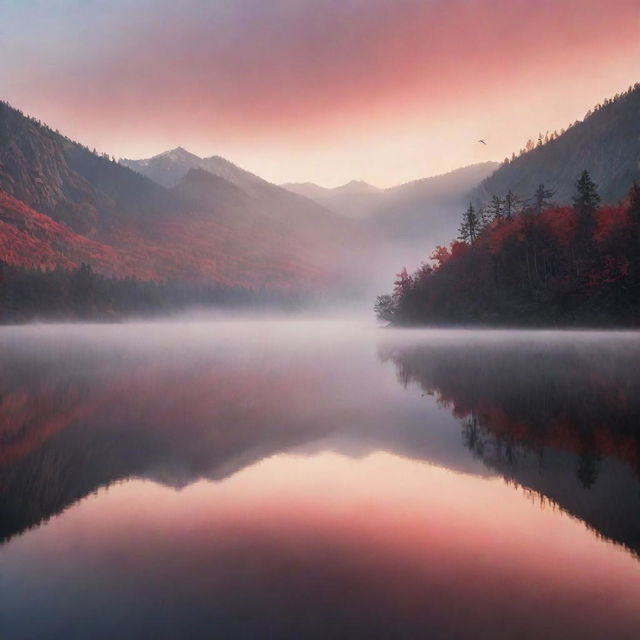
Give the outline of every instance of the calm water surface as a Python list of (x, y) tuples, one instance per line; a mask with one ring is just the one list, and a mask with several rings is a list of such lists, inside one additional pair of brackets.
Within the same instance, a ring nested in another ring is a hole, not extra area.
[(39, 326), (0, 329), (0, 639), (224, 638), (640, 638), (640, 334), (631, 333), (462, 331), (392, 331), (354, 322), (223, 321), (102, 326)]

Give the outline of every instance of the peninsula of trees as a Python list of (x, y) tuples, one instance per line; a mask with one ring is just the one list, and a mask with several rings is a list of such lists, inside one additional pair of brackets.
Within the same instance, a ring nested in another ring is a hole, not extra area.
[(618, 205), (601, 206), (597, 188), (588, 172), (584, 171), (577, 179), (572, 206), (552, 205), (553, 192), (541, 184), (527, 203), (510, 191), (502, 197), (494, 196), (486, 207), (477, 208), (471, 203), (462, 217), (459, 238), (446, 247), (438, 246), (430, 257), (430, 263), (424, 264), (412, 275), (405, 268), (398, 275), (392, 295), (379, 296), (374, 307), (379, 318), (394, 325), (459, 324), (505, 325), (640, 326), (640, 185), (634, 182), (626, 199)]

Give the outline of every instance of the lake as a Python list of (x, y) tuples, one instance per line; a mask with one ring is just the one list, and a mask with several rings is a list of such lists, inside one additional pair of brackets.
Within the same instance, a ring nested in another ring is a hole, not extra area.
[(216, 638), (640, 638), (640, 334), (620, 332), (390, 330), (353, 320), (219, 320), (105, 325), (41, 325), (0, 328), (0, 639)]

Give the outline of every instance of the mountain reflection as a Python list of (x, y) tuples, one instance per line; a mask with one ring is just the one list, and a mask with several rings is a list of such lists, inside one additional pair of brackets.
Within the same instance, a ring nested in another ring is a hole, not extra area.
[(383, 344), (379, 349), (380, 360), (394, 362), (399, 382), (405, 387), (414, 382), (426, 394), (434, 394), (439, 403), (450, 410), (461, 421), (463, 442), (471, 453), (505, 478), (535, 492), (579, 518), (602, 535), (620, 543), (636, 552), (640, 550), (640, 343), (630, 334), (568, 334), (569, 340), (561, 334), (484, 333), (483, 337), (461, 332), (457, 343), (447, 340), (426, 340), (417, 345)]
[[(303, 371), (290, 369), (285, 362), (255, 362), (261, 354), (230, 352), (220, 345), (205, 349), (200, 342), (189, 340), (162, 353), (167, 344), (101, 346), (92, 340), (89, 344), (79, 341), (58, 345), (48, 340), (42, 346), (31, 348), (26, 340), (4, 346), (0, 358), (0, 539), (5, 539), (45, 519), (98, 488), (128, 477), (145, 477), (179, 488), (201, 477), (220, 478), (273, 453), (326, 435), (332, 429), (332, 420), (314, 421), (306, 417), (329, 374), (320, 363)], [(324, 412), (324, 417), (338, 419), (340, 411)]]
[[(640, 345), (632, 334), (556, 334), (512, 332), (363, 332), (360, 328), (329, 330), (314, 326), (214, 323), (192, 328), (143, 325), (117, 328), (37, 329), (5, 333), (0, 351), (0, 540), (6, 540), (52, 516), (100, 488), (129, 478), (144, 478), (180, 489), (200, 479), (219, 480), (277, 453), (292, 451), (311, 453), (327, 449), (357, 457), (381, 450), (474, 475), (499, 475), (562, 507), (601, 535), (640, 552)], [(425, 397), (404, 391), (411, 381), (418, 384)], [(393, 363), (402, 386), (398, 386), (388, 362)]]

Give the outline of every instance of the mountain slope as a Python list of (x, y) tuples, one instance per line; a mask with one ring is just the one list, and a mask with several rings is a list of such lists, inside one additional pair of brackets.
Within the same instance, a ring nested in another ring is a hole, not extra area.
[(147, 177), (166, 188), (171, 188), (177, 185), (191, 169), (203, 169), (220, 177), (248, 192), (252, 193), (262, 187), (275, 186), (255, 175), (238, 167), (229, 161), (219, 156), (201, 158), (181, 147), (164, 152), (150, 158), (137, 160), (120, 158), (119, 163)]
[(386, 238), (395, 240), (428, 239), (435, 236), (440, 241), (457, 228), (460, 212), (467, 204), (472, 190), (498, 168), (498, 163), (488, 162), (461, 168), (445, 174), (417, 180), (385, 189), (379, 189), (363, 181), (354, 181), (333, 189), (324, 188), (312, 183), (289, 183), (282, 186), (289, 190), (314, 200), (331, 210), (353, 218), (367, 219)]
[(219, 156), (213, 156), (202, 158), (180, 147), (146, 159), (135, 160), (129, 159), (120, 159), (119, 163), (147, 177), (166, 188), (171, 188), (177, 185), (187, 174), (192, 169), (203, 169), (235, 185), (256, 198), (271, 197), (285, 190), (237, 166), (231, 162)]
[[(171, 190), (175, 194), (180, 194), (180, 189), (175, 189), (187, 175), (195, 170), (204, 171), (217, 177), (219, 187), (229, 195), (230, 191), (227, 187), (222, 187), (222, 180), (235, 186), (254, 200), (254, 210), (266, 216), (272, 221), (278, 219), (289, 226), (287, 233), (301, 227), (311, 227), (313, 232), (321, 236), (323, 230), (331, 231), (334, 226), (340, 233), (354, 227), (341, 216), (327, 209), (317, 202), (273, 184), (249, 172), (218, 156), (201, 158), (179, 147), (145, 160), (120, 160), (121, 164), (137, 171)], [(205, 180), (202, 173), (192, 173), (192, 180), (199, 175), (201, 180)], [(211, 197), (213, 183), (209, 181), (208, 187)], [(249, 201), (245, 200), (246, 206), (250, 206)]]
[[(261, 262), (268, 261), (285, 269), (286, 261), (295, 261), (300, 274), (314, 271), (313, 265), (330, 265), (334, 272), (344, 273), (351, 264), (345, 263), (345, 259), (362, 250), (353, 246), (353, 241), (358, 238), (368, 243), (366, 233), (347, 220), (326, 213), (317, 205), (300, 196), (302, 206), (298, 206), (298, 196), (274, 192), (271, 198), (257, 199), (225, 180), (203, 169), (191, 169), (171, 191), (199, 212), (200, 224), (216, 223), (226, 229), (232, 228), (244, 238), (250, 239), (251, 254)], [(275, 274), (264, 271), (262, 283), (268, 283)], [(243, 249), (235, 248), (239, 255), (243, 255)]]
[(238, 215), (243, 211), (247, 211), (255, 206), (255, 200), (248, 195), (245, 191), (224, 179), (201, 168), (193, 168), (170, 190), (193, 209), (202, 210), (211, 210), (221, 215), (228, 213)]
[(356, 219), (366, 218), (375, 207), (378, 195), (382, 193), (381, 189), (362, 181), (355, 180), (335, 188), (325, 188), (313, 183), (288, 183), (281, 186), (289, 191), (314, 200), (331, 211)]
[(587, 169), (598, 186), (603, 202), (614, 203), (624, 198), (633, 180), (640, 178), (640, 82), (628, 91), (612, 100), (607, 101), (556, 138), (531, 150), (503, 165), (480, 185), (474, 194), (476, 200), (485, 202), (494, 194), (502, 196), (510, 189), (520, 197), (526, 199), (530, 198), (541, 183), (555, 191), (554, 200), (560, 204), (569, 203), (575, 190), (575, 182), (583, 170)]
[(299, 195), (319, 201), (321, 199), (333, 193), (334, 189), (321, 186), (311, 182), (292, 182), (290, 183), (285, 183), (280, 185), (281, 187)]
[(47, 216), (32, 209), (0, 189), (0, 259), (12, 264), (35, 266), (51, 269), (59, 267), (66, 269), (74, 268), (82, 262), (92, 263), (99, 270), (107, 275), (129, 275), (120, 269), (122, 256), (113, 248), (79, 235), (65, 225), (57, 222)]
[(121, 167), (25, 116), (5, 103), (0, 103), (0, 188), (37, 210), (81, 233), (95, 233), (99, 226), (106, 227), (112, 222), (112, 217), (120, 215), (130, 216), (155, 215), (174, 210), (180, 206), (172, 197), (150, 180)]
[(457, 228), (461, 211), (467, 205), (470, 193), (481, 181), (494, 172), (498, 165), (494, 161), (467, 166), (442, 175), (418, 180), (387, 189), (383, 193), (379, 203), (372, 214), (377, 224), (398, 237), (408, 237), (449, 234)]
[(133, 170), (96, 154), (22, 114), (5, 103), (0, 103), (0, 183), (4, 210), (0, 232), (0, 259), (24, 266), (75, 266), (80, 262), (89, 262), (97, 271), (109, 275), (131, 275), (145, 279), (184, 281), (284, 290), (308, 290), (338, 285), (346, 272), (342, 263), (358, 231), (345, 220), (326, 211), (320, 205), (256, 178), (251, 180), (260, 186), (260, 198), (223, 178), (201, 171), (181, 178), (187, 182), (169, 190)]

